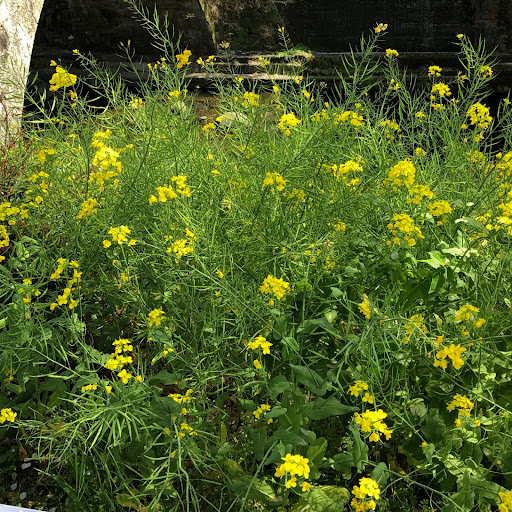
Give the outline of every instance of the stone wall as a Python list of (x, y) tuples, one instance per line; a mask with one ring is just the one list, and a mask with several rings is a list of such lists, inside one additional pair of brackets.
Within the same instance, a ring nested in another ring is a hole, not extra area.
[(8, 143), (8, 135), (18, 120), (23, 104), (23, 92), (25, 87), (26, 75), (29, 69), (34, 39), (40, 14), (44, 0), (0, 0), (0, 144)]
[(476, 42), (480, 36), (485, 37), (488, 48), (498, 46), (500, 52), (512, 52), (512, 12), (510, 0), (317, 0), (295, 0), (290, 3), (278, 5), (282, 17), (293, 41), (304, 45), (315, 51), (342, 52), (357, 44), (361, 34), (376, 26), (378, 22), (388, 23), (389, 28), (385, 44), (402, 52), (455, 52), (455, 34), (466, 33)]

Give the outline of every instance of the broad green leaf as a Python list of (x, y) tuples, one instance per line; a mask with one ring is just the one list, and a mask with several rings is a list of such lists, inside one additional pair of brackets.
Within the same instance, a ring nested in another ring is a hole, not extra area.
[(328, 443), (326, 439), (322, 437), (323, 438), (319, 438), (310, 445), (307, 451), (306, 456), (314, 465), (319, 465), (322, 461), (326, 451)]
[(290, 363), (290, 367), (294, 375), (300, 383), (304, 385), (308, 390), (319, 396), (325, 395), (327, 388), (327, 386), (324, 380), (318, 373), (306, 366), (302, 366), (291, 364)]
[(313, 400), (303, 407), (303, 414), (313, 420), (317, 420), (324, 419), (330, 416), (343, 415), (358, 410), (357, 407), (341, 404), (333, 395), (327, 399), (323, 399), (318, 397)]

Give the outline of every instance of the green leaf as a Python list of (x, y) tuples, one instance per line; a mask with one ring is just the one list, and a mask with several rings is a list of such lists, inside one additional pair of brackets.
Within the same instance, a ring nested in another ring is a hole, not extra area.
[(252, 441), (253, 448), (253, 452), (257, 460), (261, 460), (263, 457), (265, 452), (265, 448), (267, 437), (266, 427), (262, 425), (262, 427), (250, 429), (250, 437)]
[(323, 438), (319, 438), (310, 445), (307, 451), (306, 456), (314, 465), (318, 466), (322, 461), (326, 451), (328, 443), (326, 439), (322, 437)]
[(291, 384), (286, 378), (286, 377), (282, 375), (278, 375), (271, 380), (268, 384), (268, 386), (272, 400), (275, 400), (278, 395), (286, 391), (290, 388)]
[(376, 481), (379, 485), (381, 487), (385, 486), (387, 482), (389, 476), (386, 465), (383, 461), (374, 468), (371, 474), (371, 478)]
[(303, 437), (291, 431), (283, 430), (277, 430), (273, 435), (273, 439), (283, 442), (286, 445), (292, 445), (292, 447), (301, 446), (306, 446), (307, 444)]
[(330, 416), (342, 415), (350, 413), (359, 409), (357, 407), (341, 404), (333, 395), (327, 399), (316, 398), (303, 407), (303, 414), (313, 420), (317, 420), (324, 419)]
[(348, 502), (350, 498), (350, 494), (348, 490), (342, 487), (328, 486), (315, 486), (308, 494), (305, 499), (310, 508), (308, 509), (303, 509), (313, 512), (343, 512), (345, 506)]
[(276, 406), (272, 408), (272, 410), (265, 415), (265, 419), (270, 419), (278, 417), (283, 415), (287, 413), (287, 408), (282, 408), (278, 406)]
[(291, 364), (290, 363), (290, 367), (294, 375), (298, 381), (302, 384), (310, 391), (319, 396), (325, 395), (327, 389), (327, 385), (320, 375), (316, 372), (308, 367)]
[(241, 476), (232, 479), (231, 481), (227, 483), (228, 487), (236, 494), (243, 499), (247, 494), (247, 498), (252, 500), (261, 501), (268, 505), (278, 505), (282, 503), (283, 499), (282, 497), (276, 497), (274, 489), (270, 484), (263, 480), (253, 478), (252, 476)]

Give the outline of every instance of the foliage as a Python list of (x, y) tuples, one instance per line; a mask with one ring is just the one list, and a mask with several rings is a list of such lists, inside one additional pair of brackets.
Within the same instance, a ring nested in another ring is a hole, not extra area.
[[(6, 168), (13, 169), (0, 209), (0, 372), (0, 458), (6, 482), (21, 458), (30, 462), (41, 486), (51, 482), (69, 498), (65, 510), (212, 511), (244, 510), (334, 512), (351, 505), (355, 510), (396, 510), (404, 501), (417, 510), (473, 511), (507, 510), (512, 482), (511, 413), (511, 341), (512, 131), (508, 98), (493, 116), (484, 103), (493, 65), (481, 46), (475, 49), (464, 36), (459, 37), (462, 72), (447, 84), (439, 67), (431, 71), (427, 90), (416, 87), (398, 65), (396, 51), (379, 58), (376, 49), (384, 30), (362, 40), (362, 51), (341, 63), (339, 94), (327, 101), (321, 88), (299, 75), (248, 90), (240, 80), (218, 81), (218, 112), (201, 127), (194, 113), (194, 94), (187, 90), (186, 71), (191, 54), (158, 41), (166, 56), (146, 70), (140, 97), (131, 96), (125, 83), (99, 69), (93, 59), (76, 50), (76, 57), (93, 75), (91, 85), (104, 92), (109, 108), (96, 108), (81, 94), (81, 81), (58, 65), (51, 113), (37, 99), (43, 126), (29, 120), (23, 138), (5, 153)], [(200, 64), (215, 72), (214, 58)]]

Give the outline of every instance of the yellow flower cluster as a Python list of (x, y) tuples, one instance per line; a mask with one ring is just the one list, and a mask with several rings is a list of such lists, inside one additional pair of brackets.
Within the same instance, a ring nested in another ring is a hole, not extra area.
[(395, 56), (397, 57), (399, 56), (399, 52), (397, 50), (388, 48), (387, 50), (386, 48), (386, 57), (391, 57)]
[(416, 341), (420, 340), (421, 333), (427, 334), (427, 328), (423, 322), (424, 318), (421, 314), (415, 314), (410, 317), (409, 321), (405, 325), (405, 329), (406, 335), (403, 340), (404, 344), (408, 344), (414, 333), (414, 338)]
[(81, 219), (82, 218), (93, 214), (97, 212), (98, 202), (95, 198), (90, 198), (88, 199), (82, 203), (81, 208), (77, 215), (77, 218)]
[(16, 411), (15, 413), (11, 408), (5, 408), (0, 410), (0, 424), (2, 424), (6, 422), (6, 421), (10, 422), (14, 422), (17, 415)]
[[(297, 476), (302, 477), (306, 480), (308, 479), (310, 474), (309, 459), (308, 459), (300, 455), (285, 454), (287, 455), (281, 459), (285, 461), (277, 467), (274, 475), (279, 478), (286, 477), (286, 488), (297, 487)], [(302, 490), (305, 493), (311, 489), (311, 485), (307, 482), (303, 481)]]
[(451, 93), (452, 94), (448, 85), (441, 82), (432, 86), (431, 95), (430, 99), (433, 101), (436, 99), (436, 95), (438, 95), (440, 99), (441, 98), (451, 96)]
[(399, 139), (401, 137), (399, 125), (394, 121), (392, 120), (385, 120), (380, 123), (380, 126), (384, 128), (386, 137), (388, 139), (388, 143), (394, 140), (396, 134), (398, 134)]
[(258, 336), (253, 340), (249, 342), (248, 343), (247, 348), (253, 350), (257, 350), (258, 348), (262, 348), (263, 354), (270, 354), (270, 347), (274, 345), (273, 344), (269, 342), (268, 342), (266, 338), (262, 336)]
[(171, 182), (175, 184), (175, 190), (172, 185), (165, 185), (161, 187), (157, 187), (157, 191), (158, 197), (154, 195), (150, 196), (149, 201), (150, 204), (157, 202), (165, 202), (169, 199), (172, 199), (178, 197), (178, 195), (186, 197), (191, 197), (190, 189), (186, 183), (187, 177), (182, 175), (178, 175), (171, 178)]
[[(106, 362), (104, 366), (108, 369), (112, 371), (122, 370), (125, 364), (133, 364), (133, 359), (131, 355), (127, 355), (127, 353), (133, 352), (133, 346), (130, 340), (126, 339), (118, 339), (113, 342), (114, 352), (110, 354), (110, 359)], [(118, 373), (118, 377), (122, 378), (128, 375), (125, 371), (122, 375)]]
[(58, 268), (51, 274), (50, 279), (54, 280), (59, 279), (64, 271), (69, 268), (73, 268), (73, 276), (68, 280), (65, 288), (62, 294), (57, 297), (57, 301), (49, 305), (52, 312), (57, 306), (67, 304), (70, 309), (74, 308), (79, 304), (72, 296), (72, 292), (80, 289), (80, 284), (82, 276), (82, 272), (78, 271), (79, 265), (75, 260), (70, 261), (64, 258), (60, 258), (57, 260)]
[[(167, 253), (173, 253), (176, 257), (176, 262), (184, 256), (191, 254), (194, 250), (194, 242), (197, 241), (197, 236), (190, 230), (187, 228), (185, 228), (186, 238), (178, 239), (174, 240), (167, 249)], [(166, 235), (165, 240), (169, 241), (173, 240), (173, 235)]]
[(391, 437), (392, 431), (389, 429), (383, 420), (388, 416), (381, 408), (376, 411), (366, 411), (361, 414), (356, 412), (354, 416), (357, 424), (360, 425), (362, 432), (370, 433), (369, 440), (371, 442), (378, 442), (380, 439), (380, 435), (383, 434), (388, 441)]
[(274, 277), (270, 274), (264, 279), (263, 283), (259, 289), (263, 294), (274, 295), (278, 300), (282, 299), (285, 294), (291, 290), (289, 283), (279, 278)]
[(256, 419), (258, 419), (263, 415), (264, 415), (271, 410), (271, 406), (268, 404), (261, 404), (254, 412), (253, 410), (253, 415), (254, 415)]
[(438, 227), (446, 220), (446, 216), (451, 213), (452, 213), (453, 209), (447, 201), (442, 200), (438, 200), (428, 204), (428, 209), (430, 214), (434, 217), (442, 217), (437, 222)]
[(375, 33), (378, 34), (387, 30), (388, 26), (388, 24), (379, 23), (376, 28), (374, 28)]
[[(127, 235), (131, 234), (131, 230), (125, 225), (122, 225), (117, 227), (111, 227), (107, 233), (112, 236), (112, 241), (118, 243), (120, 246), (127, 242), (127, 245), (132, 246), (136, 244), (136, 239), (129, 239)], [(109, 248), (112, 244), (112, 242), (108, 240), (104, 240), (103, 243), (104, 248)]]
[(343, 124), (349, 122), (350, 125), (354, 126), (356, 131), (360, 126), (364, 125), (364, 120), (363, 116), (351, 110), (348, 110), (334, 116), (333, 125)]
[[(24, 304), (30, 304), (32, 296), (32, 294), (37, 297), (41, 294), (40, 290), (33, 286), (33, 283), (31, 279), (23, 279), (24, 286), (18, 288), (18, 293), (24, 295), (23, 300)], [(0, 231), (1, 233), (1, 228)]]
[(292, 133), (290, 129), (301, 123), (301, 120), (296, 117), (294, 113), (290, 113), (286, 114), (283, 114), (280, 119), (278, 125), (279, 129), (286, 135), (288, 136)]
[(55, 72), (49, 82), (51, 84), (50, 91), (55, 91), (62, 87), (69, 87), (75, 85), (77, 79), (77, 75), (71, 74), (66, 70), (60, 66), (56, 65), (55, 61), (52, 61), (51, 65), (56, 67)]
[(193, 400), (194, 398), (192, 395), (193, 391), (192, 389), (188, 389), (185, 394), (175, 393), (169, 394), (168, 397), (172, 398), (174, 401), (180, 404), (183, 404)]
[[(400, 237), (401, 235), (409, 247), (415, 246), (417, 242), (417, 238), (423, 239), (424, 237), (419, 227), (414, 225), (413, 219), (407, 214), (403, 213), (404, 214), (395, 214), (392, 218), (392, 222), (387, 225), (388, 228), (394, 236), (392, 243), (396, 244), (400, 244)], [(390, 245), (392, 241), (387, 241), (388, 245)]]
[[(103, 140), (109, 140), (112, 131), (108, 129), (94, 133), (92, 142), (92, 146), (97, 149), (92, 160), (92, 165), (98, 169), (90, 173), (89, 182), (98, 184), (100, 192), (104, 190), (105, 183), (111, 179), (117, 177), (122, 170), (122, 163), (118, 160), (121, 152), (106, 144)], [(118, 185), (119, 179), (114, 179), (114, 185)]]
[(353, 488), (352, 493), (354, 497), (351, 502), (351, 504), (357, 512), (364, 512), (368, 510), (376, 510), (376, 500), (380, 500), (380, 489), (378, 483), (370, 478), (364, 477), (359, 480), (359, 486), (355, 485)]
[(197, 435), (197, 432), (194, 430), (195, 429), (185, 422), (180, 423), (180, 431), (177, 436), (177, 437), (182, 438), (186, 437), (186, 435), (192, 436)]
[(448, 404), (447, 409), (449, 412), (454, 411), (457, 407), (459, 416), (469, 416), (471, 410), (474, 406), (474, 403), (470, 401), (468, 397), (459, 394), (455, 394), (452, 401)]
[(254, 106), (258, 106), (259, 104), (260, 96), (257, 94), (252, 92), (248, 92), (246, 91), (243, 95), (243, 99), (241, 103), (244, 107)]
[(467, 349), (459, 345), (452, 344), (448, 347), (444, 347), (436, 353), (435, 357), (434, 366), (436, 367), (440, 367), (444, 370), (448, 369), (447, 368), (448, 362), (447, 357), (451, 360), (453, 367), (457, 370), (461, 368), (464, 364), (464, 361), (461, 356)]
[(400, 187), (404, 186), (410, 188), (413, 184), (415, 179), (416, 173), (416, 169), (413, 163), (409, 159), (405, 159), (407, 160), (400, 161), (395, 165), (391, 169), (385, 181), (389, 181), (393, 187), (393, 190), (398, 191)]
[(177, 68), (180, 69), (189, 64), (189, 60), (192, 53), (190, 50), (186, 49), (182, 54), (178, 54), (176, 55), (177, 63)]
[(438, 77), (441, 75), (442, 69), (441, 67), (434, 65), (433, 66), (429, 66), (428, 71), (428, 76), (431, 77)]
[(357, 397), (362, 393), (365, 392), (362, 397), (362, 401), (370, 404), (374, 404), (374, 396), (368, 392), (369, 387), (367, 382), (360, 380), (356, 380), (354, 384), (350, 386), (348, 390), (351, 395)]
[(480, 72), (485, 78), (489, 78), (493, 75), (493, 71), (491, 67), (487, 65), (485, 65), (480, 68)]
[(371, 317), (371, 306), (368, 298), (366, 294), (363, 294), (363, 301), (358, 305), (359, 307), (359, 311), (369, 320)]
[(87, 392), (88, 391), (95, 391), (97, 388), (97, 384), (88, 384), (90, 385), (86, 385), (82, 386), (81, 391), (83, 393)]
[(166, 318), (163, 310), (159, 309), (153, 309), (148, 315), (148, 323), (151, 328), (154, 325), (159, 326), (164, 319)]
[[(466, 115), (469, 117), (469, 123), (482, 131), (475, 136), (475, 141), (478, 142), (484, 138), (483, 132), (488, 128), (493, 119), (491, 115), (488, 107), (478, 102), (469, 107)], [(463, 128), (467, 126), (464, 124)]]
[(282, 191), (286, 183), (282, 175), (276, 172), (267, 172), (266, 177), (263, 182), (262, 188), (268, 187), (272, 187), (272, 190), (274, 190), (273, 185), (277, 186), (276, 187), (277, 191)]
[(503, 492), (499, 492), (499, 496), (502, 501), (502, 502), (499, 506), (499, 511), (502, 512), (512, 512), (512, 491), (508, 491), (507, 493)]
[(410, 187), (408, 191), (410, 196), (407, 200), (407, 204), (420, 204), (423, 199), (426, 198), (432, 199), (434, 196), (434, 194), (428, 186), (424, 185), (418, 185), (418, 184)]
[(468, 304), (463, 305), (460, 309), (456, 311), (455, 316), (455, 322), (458, 323), (463, 321), (472, 323), (474, 328), (478, 329), (487, 321), (483, 318), (478, 317), (478, 313), (480, 312), (479, 308), (475, 307), (468, 303)]

